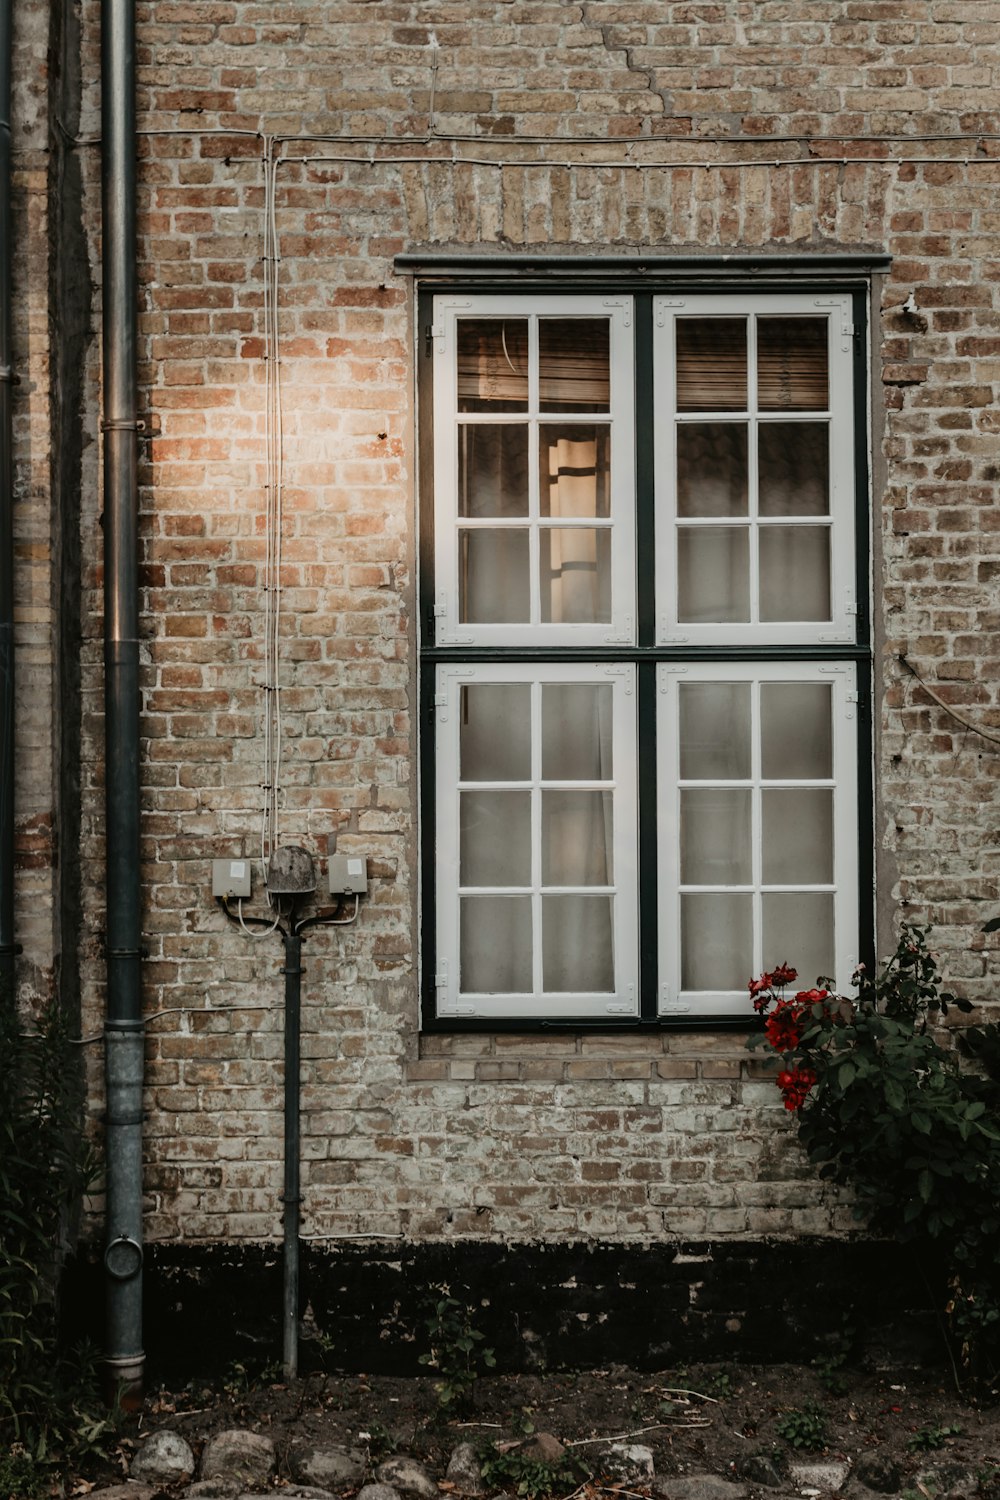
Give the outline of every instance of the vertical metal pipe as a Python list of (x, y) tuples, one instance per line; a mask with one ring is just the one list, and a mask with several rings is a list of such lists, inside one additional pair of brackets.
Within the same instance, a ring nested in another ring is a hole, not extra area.
[(141, 1389), (144, 1361), (142, 1345), (142, 1030), (140, 976), (139, 741), (137, 501), (137, 332), (134, 0), (102, 0), (102, 144), (105, 722), (107, 961), (106, 1073), (107, 1283), (106, 1359), (111, 1379), (133, 1393)]
[(295, 1378), (298, 1368), (299, 1240), (300, 1214), (300, 1049), (301, 967), (302, 937), (294, 932), (283, 933), (285, 949), (284, 1082), (284, 1217), (283, 1252), (283, 1364), (286, 1377)]
[(11, 195), (11, 153), (12, 0), (0, 0), (0, 1005), (13, 1004), (15, 971), (14, 910), (14, 637), (13, 562), (13, 461), (11, 295), (12, 268)]

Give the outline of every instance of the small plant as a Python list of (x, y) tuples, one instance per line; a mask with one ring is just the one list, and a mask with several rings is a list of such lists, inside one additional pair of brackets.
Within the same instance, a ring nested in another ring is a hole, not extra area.
[(575, 1489), (587, 1474), (578, 1461), (568, 1456), (553, 1462), (529, 1455), (517, 1447), (503, 1451), (496, 1445), (491, 1445), (481, 1453), (481, 1467), (484, 1480), (490, 1489), (496, 1488), (511, 1490), (526, 1500), (533, 1500), (553, 1494)]
[(483, 1368), (494, 1368), (496, 1363), (493, 1348), (480, 1347), (485, 1336), (473, 1326), (471, 1308), (452, 1297), (448, 1288), (443, 1286), (438, 1289), (441, 1294), (430, 1305), (430, 1314), (425, 1320), (425, 1326), (430, 1336), (431, 1349), (419, 1357), (419, 1362), (439, 1372), (440, 1379), (435, 1383), (439, 1412), (451, 1410), (464, 1411), (471, 1407), (477, 1378)]
[(705, 1380), (701, 1382), (704, 1387), (704, 1394), (720, 1401), (730, 1398), (734, 1393), (734, 1382), (730, 1372), (721, 1368)]
[(776, 1432), (788, 1445), (797, 1450), (818, 1451), (825, 1447), (827, 1440), (826, 1420), (821, 1408), (811, 1402), (803, 1408), (790, 1410), (776, 1424)]
[(948, 1438), (962, 1435), (963, 1429), (958, 1426), (927, 1426), (916, 1431), (906, 1444), (908, 1450), (912, 1453), (937, 1450), (945, 1446)]
[(376, 1421), (368, 1425), (367, 1430), (358, 1433), (359, 1439), (366, 1442), (370, 1461), (375, 1464), (384, 1457), (396, 1451), (397, 1444), (395, 1435), (382, 1422)]
[(820, 1383), (828, 1394), (834, 1396), (843, 1396), (848, 1391), (848, 1384), (842, 1371), (852, 1355), (856, 1338), (856, 1330), (845, 1320), (840, 1332), (831, 1338), (826, 1349), (814, 1358), (811, 1362)]

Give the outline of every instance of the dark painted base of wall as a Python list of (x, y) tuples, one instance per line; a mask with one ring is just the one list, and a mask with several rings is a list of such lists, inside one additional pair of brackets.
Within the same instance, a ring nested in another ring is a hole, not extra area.
[[(920, 1266), (911, 1249), (879, 1243), (815, 1241), (636, 1246), (577, 1243), (541, 1244), (363, 1242), (324, 1247), (302, 1245), (302, 1367), (401, 1375), (426, 1373), (417, 1358), (426, 1349), (424, 1305), (440, 1284), (476, 1309), (475, 1319), (502, 1372), (597, 1367), (613, 1361), (640, 1369), (663, 1369), (689, 1362), (738, 1360), (768, 1363), (807, 1361), (851, 1324), (865, 1359), (879, 1367), (934, 1362), (943, 1356), (934, 1310), (944, 1302), (942, 1277)], [(151, 1380), (217, 1373), (235, 1360), (266, 1362), (281, 1355), (281, 1259), (279, 1246), (148, 1246), (144, 1273), (145, 1343)], [(102, 1272), (97, 1253), (81, 1253), (65, 1269), (62, 1301), (66, 1336), (101, 1340)]]

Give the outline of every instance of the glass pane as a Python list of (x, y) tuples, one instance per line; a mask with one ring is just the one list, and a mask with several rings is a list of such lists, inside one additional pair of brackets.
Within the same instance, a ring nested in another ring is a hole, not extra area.
[(612, 909), (612, 896), (544, 896), (542, 903), (543, 988), (548, 992), (609, 993), (614, 992), (614, 963)]
[(460, 909), (460, 991), (464, 993), (530, 993), (533, 989), (532, 966), (532, 921), (530, 897), (474, 897), (461, 899)]
[(607, 318), (567, 319), (543, 318), (539, 320), (539, 394), (541, 411), (608, 411), (610, 407), (610, 324)]
[(543, 424), (539, 430), (539, 506), (541, 515), (560, 517), (606, 517), (610, 515), (610, 430), (608, 426)]
[(682, 789), (680, 830), (681, 882), (685, 885), (746, 885), (752, 882), (751, 846), (751, 789)]
[(679, 686), (680, 754), (680, 775), (682, 779), (708, 780), (749, 778), (751, 774), (751, 704), (749, 683), (692, 683)]
[(770, 780), (819, 779), (832, 777), (832, 689), (827, 683), (790, 682), (761, 684), (761, 701), (762, 778)]
[(463, 319), (458, 319), (458, 411), (463, 412), (477, 411), (506, 412), (526, 410), (528, 400), (528, 323), (526, 319)]
[(741, 991), (744, 995), (753, 972), (752, 901), (751, 893), (700, 893), (681, 895), (681, 985), (683, 990), (706, 991)]
[(833, 792), (829, 789), (791, 788), (787, 789), (765, 789), (762, 793), (763, 844), (763, 884), (828, 884), (833, 882)]
[(759, 513), (764, 516), (820, 516), (829, 514), (829, 428), (826, 423), (808, 422), (761, 422), (758, 431)]
[(678, 514), (686, 517), (712, 516), (733, 517), (748, 515), (748, 438), (746, 424), (724, 423), (686, 423), (677, 425), (677, 492)]
[(612, 687), (608, 684), (562, 684), (542, 685), (542, 778), (546, 780), (609, 780), (612, 775)]
[(749, 542), (747, 528), (723, 527), (686, 527), (678, 529), (678, 620), (683, 623), (736, 623), (750, 621), (749, 587)]
[(612, 884), (613, 800), (611, 792), (550, 790), (542, 792), (542, 884), (548, 886), (606, 886)]
[(677, 411), (716, 411), (747, 410), (747, 326), (745, 318), (677, 318), (676, 331)]
[(491, 791), (460, 792), (460, 884), (464, 887), (531, 886), (531, 793), (527, 791)]
[(834, 965), (834, 899), (832, 894), (803, 893), (773, 894), (762, 895), (763, 915), (763, 967), (770, 970), (780, 963), (787, 962), (798, 970), (798, 986), (805, 988), (812, 987), (818, 977), (832, 977)]
[(607, 623), (611, 617), (611, 529), (566, 527), (562, 528), (541, 528), (539, 533), (541, 617), (544, 623)]
[(827, 337), (828, 321), (825, 317), (760, 317), (757, 322), (758, 406), (759, 410), (825, 410), (828, 405)]
[(519, 528), (503, 529), (485, 529), (459, 531), (460, 557), (460, 618), (463, 622), (488, 624), (529, 622), (530, 617), (529, 548), (528, 531)]
[(524, 425), (488, 425), (473, 424), (458, 427), (459, 460), (459, 514), (468, 517), (519, 517), (528, 515), (528, 427)]
[(831, 619), (830, 532), (828, 527), (771, 525), (761, 527), (759, 532), (760, 580), (760, 617), (762, 621), (826, 621)]
[(531, 780), (531, 708), (529, 684), (483, 684), (462, 685), (460, 697), (460, 776), (463, 781), (508, 781)]

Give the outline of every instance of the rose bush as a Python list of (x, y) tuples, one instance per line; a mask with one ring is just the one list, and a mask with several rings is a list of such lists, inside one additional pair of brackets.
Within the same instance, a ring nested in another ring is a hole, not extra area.
[(855, 1215), (876, 1233), (918, 1246), (932, 1246), (944, 1262), (950, 1290), (947, 1313), (965, 1365), (980, 1385), (994, 1381), (1000, 1370), (1000, 1271), (995, 1263), (1000, 1224), (1000, 1031), (995, 1025), (971, 1028), (965, 1050), (979, 1061), (979, 1072), (963, 1066), (960, 1052), (931, 1030), (954, 1007), (968, 1012), (972, 1006), (943, 989), (923, 928), (905, 925), (895, 954), (872, 975), (862, 967), (855, 973), (856, 997), (840, 997), (828, 980), (787, 995), (798, 974), (786, 963), (750, 982), (750, 995), (764, 1026), (749, 1045), (770, 1047), (781, 1058), (776, 1078), (786, 1110), (796, 1119), (800, 1141), (821, 1177), (851, 1188)]

